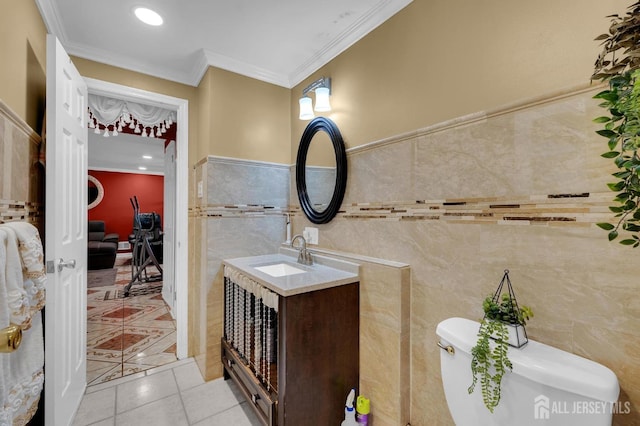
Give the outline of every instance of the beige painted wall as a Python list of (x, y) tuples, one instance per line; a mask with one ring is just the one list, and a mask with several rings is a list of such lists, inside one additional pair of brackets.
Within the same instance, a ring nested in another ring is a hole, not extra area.
[(290, 141), (289, 136), (290, 123), (289, 108), (290, 90), (216, 68), (211, 66), (197, 87), (188, 86), (84, 59), (73, 57), (72, 59), (83, 76), (111, 82), (189, 100), (189, 165), (191, 166), (208, 155), (257, 160), (289, 164)]
[[(72, 57), (72, 60), (82, 76), (95, 79), (157, 93), (178, 98), (185, 99), (189, 102), (189, 166), (193, 165), (198, 159), (197, 155), (198, 133), (197, 119), (198, 115), (198, 90), (194, 87), (158, 78), (116, 67), (77, 57)], [(179, 127), (183, 123), (178, 123)]]
[(0, 0), (0, 63), (0, 98), (34, 130), (40, 131), (45, 97), (46, 29), (40, 16), (34, 1), (22, 1)]
[(298, 100), (305, 86), (320, 76), (332, 77), (332, 112), (327, 115), (337, 123), (348, 147), (353, 147), (479, 111), (489, 110), (522, 100), (588, 83), (600, 46), (592, 39), (609, 29), (607, 15), (626, 12), (629, 0), (543, 0), (539, 2), (486, 0), (475, 2), (459, 0), (415, 0), (410, 5), (293, 89), (292, 94), (292, 157), (294, 161), (302, 131), (307, 123), (298, 119)]
[(200, 103), (203, 111), (199, 125), (203, 135), (199, 148), (201, 154), (200, 159), (207, 155), (211, 155), (279, 163), (290, 164), (290, 90), (285, 88), (253, 79), (217, 68), (210, 67), (200, 83), (201, 97)]

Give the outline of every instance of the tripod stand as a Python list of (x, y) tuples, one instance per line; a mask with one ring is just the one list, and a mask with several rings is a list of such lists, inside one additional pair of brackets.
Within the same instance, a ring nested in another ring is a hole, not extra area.
[[(155, 219), (155, 215), (152, 215), (151, 223), (148, 228), (144, 228), (141, 221), (138, 201), (136, 196), (130, 199), (134, 214), (134, 229), (132, 255), (132, 279), (124, 288), (124, 296), (128, 298), (131, 287), (136, 281), (143, 282), (157, 281), (162, 280), (163, 271), (151, 247), (150, 240), (154, 238), (153, 232), (156, 228)], [(146, 267), (154, 265), (161, 275), (149, 276), (146, 269)]]

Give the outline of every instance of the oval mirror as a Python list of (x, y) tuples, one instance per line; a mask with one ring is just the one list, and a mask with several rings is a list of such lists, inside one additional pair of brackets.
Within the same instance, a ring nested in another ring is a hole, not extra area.
[(104, 196), (104, 189), (100, 181), (93, 176), (88, 175), (88, 209), (91, 209), (97, 206), (102, 200)]
[(302, 210), (310, 221), (317, 224), (328, 223), (337, 213), (341, 205), (346, 187), (347, 173), (346, 153), (342, 137), (335, 123), (326, 117), (317, 117), (308, 124), (303, 133), (298, 150), (296, 165), (296, 183), (298, 196)]

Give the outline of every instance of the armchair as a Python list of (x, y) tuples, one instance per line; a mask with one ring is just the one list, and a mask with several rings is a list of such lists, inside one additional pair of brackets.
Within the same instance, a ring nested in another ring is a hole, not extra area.
[(119, 235), (115, 233), (105, 234), (105, 221), (96, 221), (88, 221), (88, 259), (87, 268), (90, 270), (114, 268), (119, 238)]

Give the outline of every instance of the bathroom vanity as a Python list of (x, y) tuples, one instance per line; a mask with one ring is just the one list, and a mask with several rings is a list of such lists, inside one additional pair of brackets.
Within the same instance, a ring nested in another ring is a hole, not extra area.
[(340, 424), (344, 417), (344, 403), (349, 390), (359, 385), (359, 284), (358, 265), (322, 256), (314, 256), (314, 265), (303, 265), (296, 262), (297, 251), (284, 248), (277, 254), (230, 259), (223, 261), (225, 280), (224, 332), (222, 340), (222, 357), (225, 379), (231, 378), (236, 382), (264, 425), (294, 426)]

